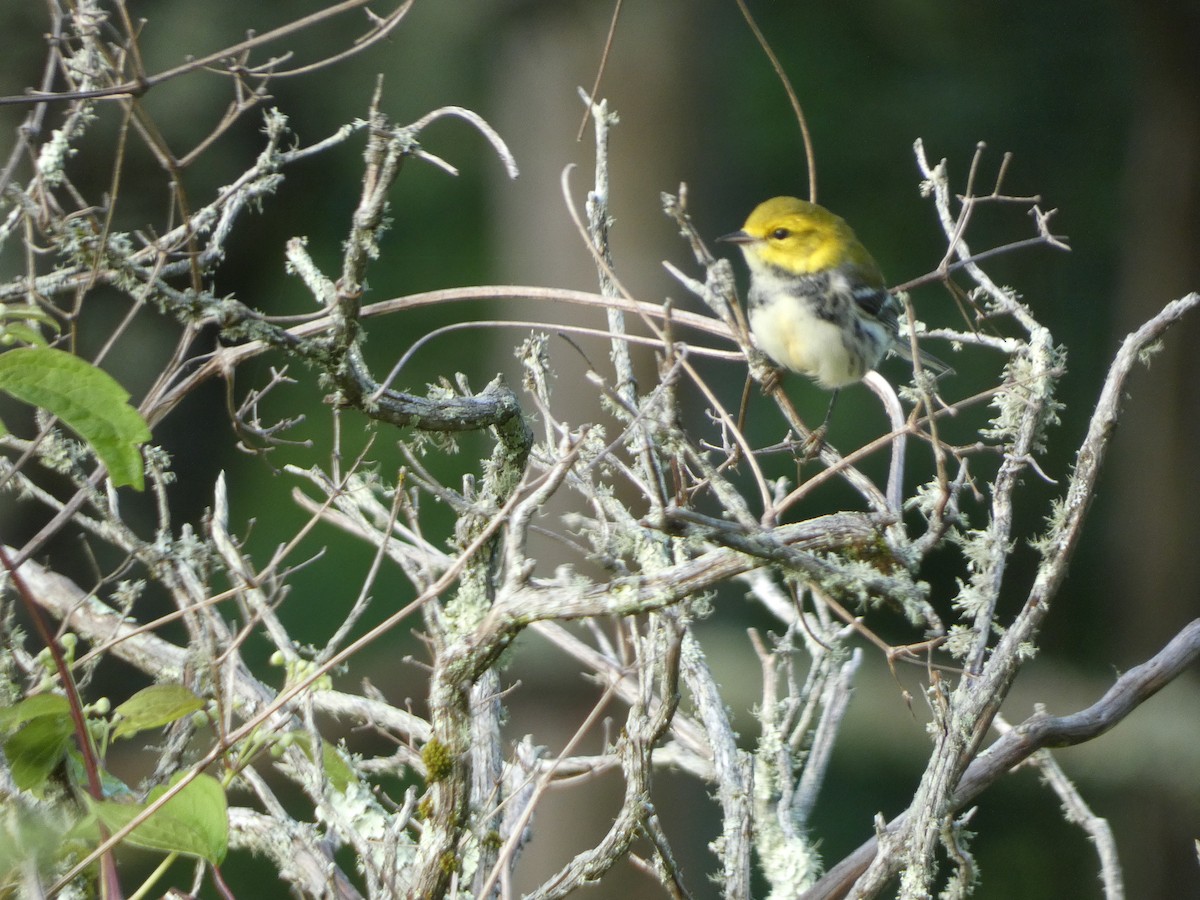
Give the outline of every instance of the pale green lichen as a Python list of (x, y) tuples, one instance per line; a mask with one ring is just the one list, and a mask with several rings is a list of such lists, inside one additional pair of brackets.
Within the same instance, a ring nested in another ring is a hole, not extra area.
[[(1025, 427), (1030, 408), (1037, 411), (1029, 446), (1032, 452), (1044, 452), (1043, 438), (1046, 430), (1060, 421), (1058, 414), (1065, 406), (1053, 397), (1058, 378), (1066, 364), (1066, 349), (1061, 347), (1049, 347), (1045, 352), (1046, 359), (1035, 359), (1033, 348), (1014, 355), (1005, 367), (1004, 376), (1005, 389), (997, 391), (990, 404), (998, 411), (988, 426), (980, 430), (980, 435), (1005, 445), (1014, 443)], [(1050, 335), (1042, 329), (1031, 336), (1031, 348), (1046, 346)]]
[(775, 723), (784, 711), (782, 703), (773, 717), (759, 716), (762, 732), (755, 753), (756, 760), (754, 785), (755, 817), (754, 844), (762, 870), (771, 887), (767, 900), (783, 900), (796, 897), (812, 886), (823, 867), (814, 845), (803, 833), (802, 824), (792, 820), (792, 809), (781, 805), (782, 795), (780, 788), (778, 766), (791, 764), (791, 756)]
[(1046, 528), (1044, 532), (1028, 540), (1028, 545), (1043, 557), (1056, 551), (1060, 538), (1068, 522), (1070, 512), (1070, 508), (1063, 498), (1054, 498), (1051, 502), (1050, 510), (1046, 518)]
[(940, 648), (956, 659), (963, 659), (974, 650), (976, 639), (976, 630), (970, 627), (962, 624), (953, 624), (949, 628), (945, 639)]

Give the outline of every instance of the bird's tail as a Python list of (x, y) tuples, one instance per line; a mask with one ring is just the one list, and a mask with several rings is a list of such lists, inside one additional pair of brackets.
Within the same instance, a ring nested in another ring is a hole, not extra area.
[[(922, 367), (932, 372), (936, 378), (955, 374), (955, 370), (943, 361), (923, 350), (919, 350), (919, 356)], [(906, 360), (912, 361), (911, 347), (906, 339), (902, 338), (894, 342), (894, 352)]]

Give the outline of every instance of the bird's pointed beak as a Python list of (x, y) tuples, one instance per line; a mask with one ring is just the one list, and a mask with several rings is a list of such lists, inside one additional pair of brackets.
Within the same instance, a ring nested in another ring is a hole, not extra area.
[(747, 244), (752, 243), (757, 239), (743, 230), (739, 230), (722, 236), (715, 239), (719, 242), (737, 244)]

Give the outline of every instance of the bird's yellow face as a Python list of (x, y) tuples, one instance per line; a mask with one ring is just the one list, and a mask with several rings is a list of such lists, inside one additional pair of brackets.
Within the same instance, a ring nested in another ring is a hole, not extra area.
[(822, 207), (794, 197), (776, 197), (762, 203), (752, 212), (741, 230), (721, 239), (739, 244), (752, 269), (762, 265), (776, 268), (791, 274), (803, 275), (821, 271), (848, 263), (857, 264), (861, 261), (848, 256), (848, 249), (861, 246), (845, 221)]

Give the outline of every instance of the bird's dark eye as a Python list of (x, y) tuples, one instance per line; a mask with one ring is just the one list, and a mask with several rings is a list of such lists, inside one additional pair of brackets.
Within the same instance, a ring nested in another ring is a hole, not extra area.
[(781, 227), (774, 229), (771, 233), (771, 237), (776, 240), (783, 240), (790, 236), (791, 232), (786, 228)]

